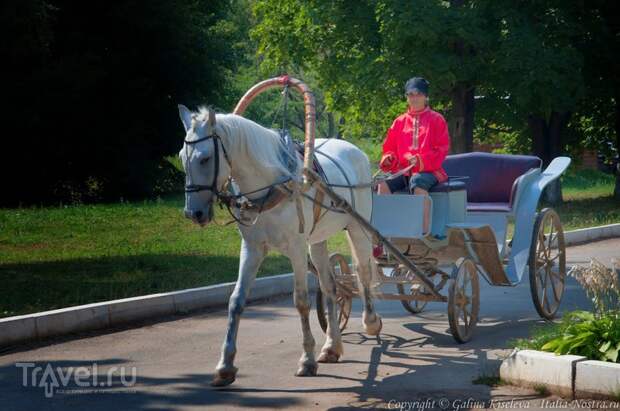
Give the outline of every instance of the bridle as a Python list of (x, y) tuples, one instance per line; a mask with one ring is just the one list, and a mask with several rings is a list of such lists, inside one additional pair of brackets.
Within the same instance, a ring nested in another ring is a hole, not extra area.
[[(220, 164), (219, 153), (219, 146), (221, 145), (224, 156), (230, 168), (232, 168), (232, 164), (220, 136), (214, 131), (213, 133), (207, 136), (190, 141), (186, 140), (184, 141), (187, 146), (192, 146), (204, 141), (211, 139), (213, 139), (214, 147), (214, 171), (212, 183), (207, 185), (187, 184), (185, 186), (185, 193), (195, 193), (203, 191), (211, 191), (216, 198), (220, 199), (223, 195), (217, 186), (217, 180), (218, 182)], [(187, 171), (190, 174), (188, 166)]]
[[(249, 192), (234, 194), (227, 192), (226, 186), (228, 188), (233, 176), (229, 175), (221, 191), (217, 185), (220, 168), (219, 149), (220, 145), (226, 161), (232, 171), (232, 163), (221, 138), (214, 130), (212, 134), (190, 141), (185, 139), (186, 148), (208, 140), (213, 138), (214, 146), (214, 171), (212, 183), (206, 185), (190, 184), (185, 184), (185, 193), (195, 193), (203, 191), (210, 191), (220, 204), (226, 206), (233, 220), (242, 225), (247, 226), (244, 222), (234, 215), (231, 208), (250, 210), (255, 210), (259, 214), (275, 206), (286, 197), (292, 194), (286, 185), (293, 180), (292, 176), (287, 176), (283, 180)], [(266, 195), (256, 200), (249, 200), (245, 197), (264, 190), (268, 190)], [(186, 167), (186, 171), (191, 180), (191, 173), (189, 167)], [(190, 158), (186, 151), (186, 159)], [(279, 191), (277, 187), (283, 187)]]

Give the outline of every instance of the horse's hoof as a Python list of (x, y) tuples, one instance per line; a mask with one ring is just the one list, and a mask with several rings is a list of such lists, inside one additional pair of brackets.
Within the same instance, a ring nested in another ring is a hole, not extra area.
[(382, 329), (382, 321), (381, 317), (378, 315), (375, 317), (377, 318), (375, 322), (371, 324), (364, 324), (365, 330), (368, 335), (374, 336), (379, 335)]
[(300, 366), (300, 367), (295, 374), (296, 376), (300, 377), (304, 377), (317, 376), (318, 366), (317, 364), (305, 364)]
[(336, 363), (339, 361), (340, 355), (336, 351), (329, 349), (322, 351), (320, 355), (319, 354), (318, 362), (321, 363)]
[(212, 381), (210, 385), (213, 387), (222, 387), (227, 386), (231, 384), (235, 381), (236, 377), (236, 373), (234, 372), (217, 372), (217, 373)]

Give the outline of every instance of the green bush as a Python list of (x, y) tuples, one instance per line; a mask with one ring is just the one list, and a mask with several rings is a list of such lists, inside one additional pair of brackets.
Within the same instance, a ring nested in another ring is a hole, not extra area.
[(584, 356), (588, 359), (613, 362), (620, 362), (619, 354), (620, 350), (620, 281), (618, 277), (620, 272), (620, 267), (616, 261), (612, 260), (613, 269), (609, 269), (595, 259), (592, 259), (589, 266), (575, 266), (569, 274), (582, 286), (591, 300), (594, 308), (593, 312), (583, 311), (575, 311), (564, 314), (562, 322), (534, 330), (532, 338), (525, 340), (518, 340), (515, 345), (519, 348), (525, 348), (553, 352), (560, 355), (570, 354)]
[(620, 349), (620, 311), (609, 312), (602, 316), (596, 316), (592, 313), (585, 311), (574, 311), (565, 314), (562, 321), (558, 324), (548, 325), (534, 330), (530, 339), (518, 339), (514, 345), (518, 348), (553, 352), (559, 355), (580, 355), (592, 360), (596, 360), (620, 363), (619, 353)]
[(619, 362), (620, 340), (620, 312), (610, 312), (597, 318), (592, 312), (582, 311), (574, 311), (565, 315), (559, 330), (559, 335), (542, 345), (541, 350), (553, 352), (561, 355), (570, 354), (584, 356), (589, 359), (613, 362)]

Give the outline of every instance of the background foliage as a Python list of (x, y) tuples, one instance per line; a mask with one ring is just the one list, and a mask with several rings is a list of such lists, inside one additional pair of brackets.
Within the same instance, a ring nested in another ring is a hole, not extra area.
[[(505, 152), (534, 153), (546, 161), (566, 152), (578, 159), (583, 147), (594, 148), (612, 162), (620, 145), (619, 3), (602, 0), (362, 0), (357, 2), (316, 0), (133, 0), (76, 2), (68, 0), (5, 0), (0, 6), (0, 54), (3, 64), (4, 161), (0, 162), (1, 205), (107, 201), (123, 198), (147, 198), (181, 187), (181, 177), (168, 160), (179, 149), (182, 133), (175, 105), (209, 104), (221, 111), (231, 111), (239, 97), (257, 81), (286, 72), (306, 80), (319, 95), (320, 135), (350, 138), (375, 153), (392, 119), (405, 109), (402, 86), (408, 77), (419, 74), (430, 80), (432, 108), (442, 112), (449, 122), (454, 152), (470, 150), (474, 142), (496, 144)], [(276, 91), (251, 106), (248, 116), (267, 125), (282, 126), (277, 116), (282, 107)], [(291, 102), (289, 127), (295, 132), (301, 108), (298, 102)], [(616, 178), (616, 198), (620, 198), (620, 178)]]

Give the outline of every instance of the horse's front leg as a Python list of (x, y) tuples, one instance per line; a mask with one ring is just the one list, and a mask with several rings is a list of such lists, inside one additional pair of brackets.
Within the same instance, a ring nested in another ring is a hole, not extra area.
[(289, 255), (294, 272), (294, 302), (301, 318), (301, 322), (303, 338), (303, 352), (299, 362), (299, 367), (295, 375), (298, 376), (316, 376), (318, 367), (314, 352), (315, 346), (315, 341), (311, 333), (309, 316), (310, 310), (310, 301), (308, 293), (307, 275), (308, 271), (308, 261), (306, 251), (306, 246), (304, 242), (299, 242), (299, 244), (293, 244), (290, 248), (291, 252)]
[(347, 228), (347, 237), (352, 252), (353, 262), (357, 267), (357, 272), (361, 287), (361, 297), (363, 302), (364, 308), (362, 321), (366, 332), (370, 335), (378, 335), (382, 328), (382, 322), (381, 318), (376, 312), (372, 299), (371, 285), (372, 279), (372, 250), (371, 242), (361, 226), (356, 223), (352, 223)]
[(225, 340), (222, 347), (221, 356), (220, 360), (216, 368), (216, 374), (211, 386), (225, 386), (230, 384), (236, 379), (237, 368), (233, 365), (236, 352), (236, 341), (240, 318), (244, 308), (248, 294), (255, 279), (258, 269), (266, 254), (266, 246), (259, 244), (251, 244), (242, 239), (238, 279), (235, 288), (229, 299), (228, 326)]

